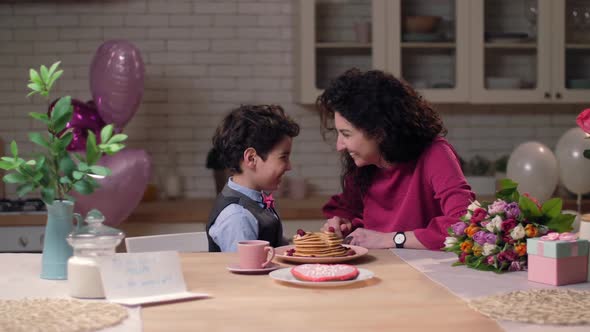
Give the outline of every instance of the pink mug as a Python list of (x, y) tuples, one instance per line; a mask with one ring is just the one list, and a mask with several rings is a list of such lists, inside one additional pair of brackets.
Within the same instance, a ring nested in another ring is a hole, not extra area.
[(274, 248), (270, 246), (269, 241), (257, 240), (249, 240), (247, 241), (239, 241), (237, 246), (238, 250), (239, 264), (240, 268), (245, 269), (261, 269), (267, 267), (267, 266), (275, 256)]

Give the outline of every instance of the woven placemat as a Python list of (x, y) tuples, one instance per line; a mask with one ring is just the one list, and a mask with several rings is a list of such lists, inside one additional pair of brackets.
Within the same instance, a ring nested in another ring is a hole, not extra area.
[(579, 291), (568, 289), (534, 289), (536, 290), (518, 291), (475, 299), (469, 302), (470, 306), (481, 313), (494, 319), (505, 320), (539, 324), (564, 325), (575, 325), (590, 324), (590, 291)]
[(0, 331), (54, 331), (67, 332), (94, 331), (121, 323), (128, 315), (127, 309), (117, 304), (101, 302), (87, 302), (65, 299), (22, 299), (20, 300), (0, 300)]

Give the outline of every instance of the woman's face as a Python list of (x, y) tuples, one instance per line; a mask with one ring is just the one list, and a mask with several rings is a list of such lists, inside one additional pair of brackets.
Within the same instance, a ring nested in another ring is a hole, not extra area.
[(337, 112), (336, 111), (334, 120), (338, 136), (336, 145), (337, 151), (349, 154), (354, 161), (357, 167), (360, 167), (370, 165), (376, 165), (381, 167), (381, 156), (377, 139), (367, 137), (364, 132), (355, 127)]

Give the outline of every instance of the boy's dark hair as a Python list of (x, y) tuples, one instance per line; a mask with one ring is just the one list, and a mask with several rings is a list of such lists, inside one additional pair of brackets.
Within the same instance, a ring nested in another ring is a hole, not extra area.
[[(334, 131), (333, 120), (336, 112), (370, 138), (377, 138), (380, 143), (379, 149), (384, 160), (390, 163), (405, 162), (417, 159), (426, 148), (438, 136), (445, 136), (446, 130), (439, 115), (412, 87), (403, 81), (396, 79), (393, 75), (377, 70), (362, 72), (357, 69), (351, 69), (335, 79), (317, 100), (316, 105), (320, 111), (322, 135)], [(372, 166), (357, 168), (353, 159), (347, 154), (343, 155), (343, 176), (352, 175), (357, 186), (364, 192), (369, 186), (376, 169)]]
[(213, 148), (218, 154), (219, 160), (224, 167), (228, 169), (233, 173), (243, 173), (240, 164), (245, 150), (250, 147), (255, 149), (257, 154), (264, 160), (268, 157), (268, 153), (285, 137), (296, 137), (299, 133), (299, 125), (286, 115), (282, 107), (275, 105), (243, 105), (228, 114), (217, 129), (213, 137)]

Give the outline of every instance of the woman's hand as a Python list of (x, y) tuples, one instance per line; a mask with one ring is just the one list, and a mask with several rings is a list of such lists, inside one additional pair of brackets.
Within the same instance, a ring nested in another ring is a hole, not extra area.
[(343, 237), (350, 233), (352, 228), (352, 222), (347, 219), (341, 218), (336, 216), (327, 220), (325, 224), (319, 229), (324, 232), (328, 232), (331, 226), (334, 230), (335, 234), (339, 236), (339, 237)]
[(349, 244), (359, 246), (370, 249), (377, 249), (390, 248), (394, 246), (392, 237), (392, 233), (384, 233), (363, 228), (358, 228), (346, 237), (344, 242)]

